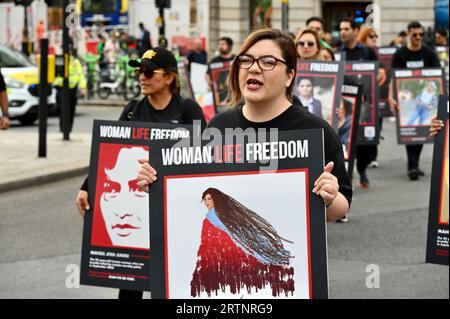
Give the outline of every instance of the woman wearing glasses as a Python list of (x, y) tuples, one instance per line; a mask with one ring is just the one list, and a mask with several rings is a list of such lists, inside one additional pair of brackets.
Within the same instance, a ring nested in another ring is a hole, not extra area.
[[(321, 128), (324, 130), (325, 157), (326, 165), (323, 173), (315, 183), (313, 191), (316, 195), (322, 197), (327, 208), (327, 221), (341, 219), (348, 211), (352, 197), (352, 188), (346, 171), (341, 144), (336, 134), (326, 121), (310, 113), (305, 109), (292, 104), (292, 92), (294, 85), (297, 63), (296, 46), (290, 35), (274, 29), (262, 29), (250, 34), (241, 48), (238, 56), (230, 71), (229, 83), (232, 109), (213, 118), (208, 127), (218, 129), (224, 134), (226, 128), (234, 129), (239, 128), (268, 129), (275, 128), (281, 131)], [(140, 173), (137, 178), (138, 184), (143, 190), (148, 191), (149, 185), (157, 180), (157, 172), (146, 162), (141, 167)]]
[(314, 31), (309, 29), (305, 29), (298, 34), (296, 38), (295, 42), (297, 46), (297, 52), (300, 60), (320, 60), (321, 55), (320, 53), (321, 49), (320, 40), (318, 34)]
[[(145, 52), (140, 61), (134, 60), (130, 60), (129, 65), (136, 68), (136, 73), (139, 79), (142, 93), (145, 97), (140, 101), (132, 101), (125, 107), (118, 121), (153, 122), (179, 124), (192, 124), (196, 120), (201, 121), (202, 128), (206, 127), (206, 122), (201, 108), (194, 100), (184, 99), (180, 96), (180, 88), (177, 64), (176, 60), (172, 53), (162, 48), (155, 48)], [(76, 200), (76, 204), (82, 217), (89, 208), (88, 197), (88, 180), (87, 177), (79, 192)], [(138, 299), (142, 298), (142, 292), (126, 290), (120, 290), (119, 295), (119, 299)], [(139, 168), (139, 163), (135, 163)]]

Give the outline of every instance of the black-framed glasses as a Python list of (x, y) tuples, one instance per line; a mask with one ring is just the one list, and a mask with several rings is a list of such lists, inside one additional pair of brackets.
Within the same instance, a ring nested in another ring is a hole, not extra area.
[(424, 35), (423, 31), (422, 33), (413, 33), (412, 36), (416, 38), (419, 37), (423, 37)]
[(137, 69), (136, 68), (135, 73), (138, 78), (143, 74), (146, 79), (151, 79), (154, 75), (155, 74), (166, 74), (166, 72), (157, 70), (147, 70)]
[(313, 41), (298, 41), (297, 44), (297, 46), (305, 47), (305, 45), (308, 47), (312, 47), (316, 46), (316, 43)]
[(241, 55), (237, 57), (238, 66), (243, 69), (250, 69), (254, 64), (256, 62), (261, 70), (268, 71), (269, 71), (273, 70), (276, 66), (278, 62), (280, 62), (286, 65), (288, 64), (284, 61), (275, 57), (268, 55), (262, 56), (256, 59), (253, 57), (249, 55)]

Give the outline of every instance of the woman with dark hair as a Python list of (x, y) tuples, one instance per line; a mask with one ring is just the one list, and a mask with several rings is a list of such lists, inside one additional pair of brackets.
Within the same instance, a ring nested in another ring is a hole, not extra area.
[(320, 100), (314, 98), (314, 87), (312, 79), (304, 77), (300, 79), (297, 89), (297, 93), (301, 104), (309, 110), (309, 112), (323, 118), (322, 109), (322, 104)]
[[(326, 166), (322, 175), (315, 181), (312, 193), (322, 198), (326, 206), (327, 220), (332, 221), (342, 218), (348, 211), (352, 197), (352, 187), (345, 166), (341, 144), (337, 135), (326, 121), (312, 114), (305, 109), (292, 103), (292, 91), (294, 86), (297, 64), (297, 53), (296, 46), (290, 35), (279, 30), (273, 29), (262, 29), (254, 32), (246, 39), (230, 71), (229, 84), (232, 109), (218, 115), (210, 121), (208, 128), (219, 130), (225, 136), (225, 129), (243, 129), (267, 130), (275, 129), (282, 131), (314, 129), (324, 129), (324, 154)], [(155, 169), (151, 167), (148, 161), (142, 165), (138, 178), (138, 185), (147, 191), (150, 185), (157, 180)]]
[[(191, 296), (198, 297), (202, 292), (206, 292), (209, 296), (213, 293), (217, 294), (220, 288), (223, 292), (228, 289), (234, 294), (239, 293), (242, 288), (246, 288), (249, 294), (254, 287), (256, 291), (264, 289), (269, 284), (274, 298), (282, 293), (286, 295), (294, 293), (293, 267), (289, 267), (291, 256), (290, 252), (284, 248), (282, 241), (293, 243), (281, 237), (269, 222), (228, 195), (215, 188), (209, 188), (201, 195), (208, 212), (202, 226), (201, 243), (198, 252), (198, 258), (191, 283)], [(218, 279), (213, 281), (209, 278)]]
[(341, 103), (340, 107), (337, 111), (338, 119), (338, 134), (342, 144), (344, 145), (346, 150), (349, 143), (351, 130), (352, 118), (352, 111), (353, 107), (351, 102), (350, 102), (345, 99), (341, 99)]

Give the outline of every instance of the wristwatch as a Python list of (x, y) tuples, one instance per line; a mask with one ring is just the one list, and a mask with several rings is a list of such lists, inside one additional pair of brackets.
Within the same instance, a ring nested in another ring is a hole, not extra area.
[(3, 111), (2, 112), (2, 116), (0, 117), (4, 117), (9, 118), (10, 117), (9, 112), (5, 111), (7, 112)]

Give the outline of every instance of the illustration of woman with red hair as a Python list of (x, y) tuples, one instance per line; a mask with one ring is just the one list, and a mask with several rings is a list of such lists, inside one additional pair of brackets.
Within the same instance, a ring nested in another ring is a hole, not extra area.
[(257, 292), (269, 286), (272, 291), (272, 295), (276, 297), (283, 293), (287, 296), (294, 293), (294, 268), (289, 266), (292, 257), (288, 250), (284, 249), (282, 241), (292, 243), (278, 235), (276, 230), (263, 218), (234, 199), (216, 188), (209, 188), (202, 194), (202, 199), (208, 211), (202, 225), (201, 240), (197, 255), (197, 260), (191, 283), (191, 296), (196, 297), (205, 291), (210, 297), (213, 292), (217, 295), (220, 289), (224, 294), (227, 288), (233, 294), (240, 293), (241, 289), (246, 289), (250, 295), (253, 288)]

